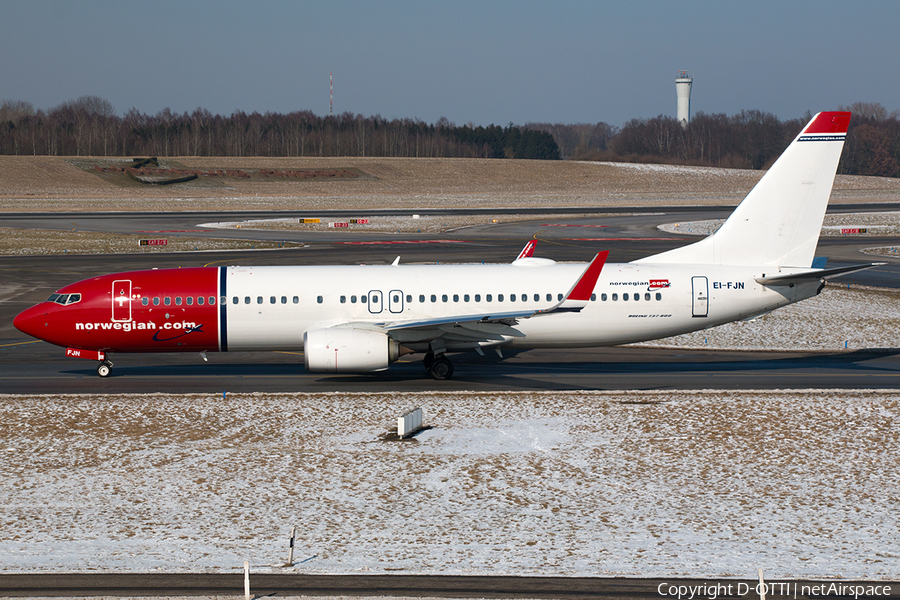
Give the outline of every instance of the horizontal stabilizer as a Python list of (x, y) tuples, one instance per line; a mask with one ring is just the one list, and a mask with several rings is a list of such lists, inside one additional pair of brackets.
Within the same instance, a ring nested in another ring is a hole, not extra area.
[(881, 266), (888, 263), (871, 263), (867, 264), (856, 265), (826, 269), (816, 269), (804, 272), (766, 277), (756, 278), (756, 282), (765, 285), (788, 285), (807, 282), (824, 279), (836, 276), (863, 270), (877, 266)]

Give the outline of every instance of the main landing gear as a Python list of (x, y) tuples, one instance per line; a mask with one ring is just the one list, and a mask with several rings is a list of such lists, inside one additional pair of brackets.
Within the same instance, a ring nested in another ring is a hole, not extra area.
[(423, 365), (433, 379), (438, 380), (446, 380), (451, 378), (454, 370), (451, 361), (441, 354), (436, 357), (433, 353), (429, 352), (425, 356), (423, 360)]
[(97, 368), (97, 372), (100, 377), (109, 377), (113, 363), (107, 359), (100, 363)]

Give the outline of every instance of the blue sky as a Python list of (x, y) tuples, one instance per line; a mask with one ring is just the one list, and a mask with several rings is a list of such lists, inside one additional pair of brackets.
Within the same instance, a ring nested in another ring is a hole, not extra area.
[(881, 103), (890, 110), (900, 109), (900, 34), (900, 2), (893, 0), (848, 3), (832, 1), (641, 1), (457, 1), (307, 2), (282, 0), (234, 1), (99, 1), (1, 0), (0, 13), (0, 99), (23, 100), (45, 109), (86, 94), (107, 98), (120, 115), (132, 108), (151, 114), (167, 107), (178, 113), (202, 107), (216, 113), (310, 110), (319, 115), (328, 114), (328, 76), (334, 71), (334, 111), (434, 121), (443, 116), (456, 123), (605, 122), (618, 126), (630, 119), (675, 114), (675, 74), (683, 68), (693, 73), (692, 111), (733, 114), (744, 109), (759, 109), (787, 119), (860, 101)]

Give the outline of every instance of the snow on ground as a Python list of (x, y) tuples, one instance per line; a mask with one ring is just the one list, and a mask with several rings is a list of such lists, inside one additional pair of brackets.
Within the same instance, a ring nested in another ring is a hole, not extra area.
[[(892, 391), (848, 391), (736, 392), (703, 390), (691, 392), (316, 394), (43, 396), (0, 396), (0, 524), (0, 560), (5, 572), (86, 571), (196, 571), (240, 569), (245, 559), (257, 568), (285, 562), (289, 529), (298, 526), (296, 571), (326, 573), (386, 571), (499, 574), (748, 576), (761, 566), (772, 577), (897, 578), (900, 574), (900, 478), (895, 461), (900, 445), (900, 395)], [(423, 405), (429, 429), (412, 442), (387, 442), (379, 439), (402, 412)]]
[(827, 287), (817, 296), (776, 310), (752, 321), (739, 321), (712, 328), (678, 336), (636, 344), (642, 346), (747, 350), (830, 351), (898, 347), (897, 332), (900, 328), (900, 294), (892, 291), (860, 290), (837, 287)]
[[(821, 232), (821, 236), (868, 235), (894, 235), (900, 233), (900, 212), (864, 212), (860, 213), (848, 213), (830, 214), (825, 216)], [(669, 223), (660, 225), (658, 229), (670, 233), (677, 233), (691, 235), (706, 236), (716, 232), (726, 219), (714, 219), (680, 223)], [(847, 229), (867, 229), (866, 233), (843, 233)]]

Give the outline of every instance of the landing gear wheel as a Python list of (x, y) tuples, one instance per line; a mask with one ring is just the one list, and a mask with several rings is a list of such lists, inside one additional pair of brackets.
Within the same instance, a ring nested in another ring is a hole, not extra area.
[(431, 367), (435, 360), (434, 354), (430, 352), (425, 354), (423, 360), (423, 364), (425, 369), (430, 372)]
[(431, 377), (436, 380), (446, 380), (451, 378), (454, 370), (451, 362), (446, 358), (442, 356), (434, 359), (428, 369)]
[(112, 364), (108, 362), (103, 362), (98, 365), (97, 370), (99, 377), (108, 377), (110, 374)]

